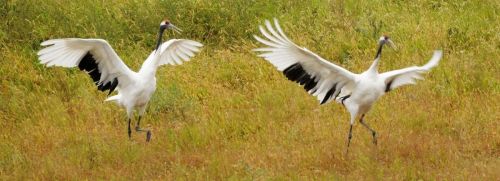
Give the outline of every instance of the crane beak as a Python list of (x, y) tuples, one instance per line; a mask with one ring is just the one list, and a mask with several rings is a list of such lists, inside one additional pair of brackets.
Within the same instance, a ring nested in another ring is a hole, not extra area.
[(167, 28), (170, 29), (171, 29), (175, 32), (180, 34), (182, 31), (181, 29), (180, 29), (174, 25), (170, 23)]
[(393, 49), (397, 51), (397, 48), (395, 44), (394, 44), (392, 40), (388, 39), (386, 41), (389, 46)]

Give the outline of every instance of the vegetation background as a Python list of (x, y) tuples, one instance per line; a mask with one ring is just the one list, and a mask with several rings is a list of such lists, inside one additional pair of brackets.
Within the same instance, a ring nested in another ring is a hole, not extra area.
[[(500, 176), (500, 105), (500, 0), (468, 1), (422, 0), (403, 1), (397, 0), (296, 0), (180, 0), (176, 1), (102, 0), (75, 1), (65, 0), (0, 0), (0, 180), (78, 180), (82, 179), (127, 180), (162, 180), (166, 179), (197, 180), (306, 180), (313, 179), (356, 180), (498, 180)], [(358, 124), (354, 128), (354, 136), (349, 155), (345, 155), (348, 126), (348, 115), (341, 105), (332, 104), (321, 106), (299, 86), (289, 81), (269, 64), (250, 50), (260, 46), (251, 36), (259, 33), (257, 26), (275, 16), (291, 39), (335, 63), (355, 72), (362, 72), (370, 65), (375, 54), (377, 38), (387, 33), (399, 47), (398, 51), (386, 49), (380, 66), (381, 72), (426, 63), (435, 48), (446, 51), (440, 65), (415, 86), (409, 86), (392, 91), (381, 99), (366, 118), (379, 134), (379, 146), (372, 146), (370, 133)], [(132, 69), (137, 70), (154, 46), (158, 25), (165, 16), (184, 31), (181, 35), (168, 33), (169, 38), (185, 38), (200, 41), (206, 45), (198, 56), (182, 66), (165, 66), (160, 69), (157, 76), (158, 87), (143, 122), (154, 129), (152, 142), (145, 143), (145, 134), (134, 134), (131, 141), (127, 140), (125, 112), (119, 107), (103, 101), (107, 93), (98, 92), (88, 76), (76, 69), (46, 68), (38, 63), (36, 54), (42, 41), (55, 38), (73, 37), (106, 39)]]

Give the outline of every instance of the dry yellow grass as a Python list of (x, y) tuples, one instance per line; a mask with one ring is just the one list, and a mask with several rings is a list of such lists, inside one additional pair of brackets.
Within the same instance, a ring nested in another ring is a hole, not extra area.
[[(500, 137), (499, 133), (500, 69), (500, 2), (491, 0), (478, 2), (418, 1), (328, 1), (324, 0), (302, 1), (198, 1), (194, 0), (167, 2), (115, 1), (25, 1), (7, 0), (0, 3), (0, 180), (97, 180), (290, 180), (498, 180), (500, 176)], [(409, 86), (391, 92), (382, 98), (365, 119), (379, 132), (379, 146), (372, 146), (369, 132), (356, 124), (349, 157), (344, 155), (348, 125), (348, 115), (341, 105), (331, 104), (322, 107), (300, 87), (289, 81), (268, 63), (249, 50), (259, 46), (250, 36), (258, 31), (257, 24), (277, 16), (285, 31), (293, 40), (326, 58), (355, 72), (361, 72), (369, 66), (375, 53), (376, 40), (382, 33), (388, 33), (399, 47), (399, 51), (385, 50), (380, 69), (384, 71), (427, 62), (434, 49), (441, 48), (446, 52), (440, 65), (415, 86)], [(36, 53), (42, 40), (67, 37), (106, 38), (130, 68), (137, 69), (153, 47), (158, 24), (165, 15), (185, 32), (175, 37), (193, 39), (207, 44), (202, 52), (190, 62), (176, 67), (163, 66), (157, 74), (158, 87), (143, 122), (155, 129), (152, 143), (145, 144), (143, 134), (134, 134), (132, 141), (127, 140), (125, 114), (117, 105), (103, 102), (105, 94), (95, 90), (88, 76), (76, 69), (46, 68), (38, 64)]]

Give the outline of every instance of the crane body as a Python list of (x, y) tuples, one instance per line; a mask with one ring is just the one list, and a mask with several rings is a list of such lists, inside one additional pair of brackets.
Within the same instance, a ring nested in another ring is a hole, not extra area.
[(172, 39), (162, 44), (162, 38), (163, 32), (167, 29), (171, 29), (177, 32), (182, 31), (165, 19), (161, 23), (155, 50), (149, 55), (138, 72), (134, 72), (128, 68), (116, 53), (107, 41), (100, 39), (81, 39), (77, 38), (55, 39), (45, 41), (40, 44), (46, 47), (38, 52), (40, 63), (50, 66), (73, 67), (77, 67), (89, 74), (99, 91), (109, 91), (108, 96), (116, 89), (118, 94), (107, 98), (106, 101), (110, 101), (115, 102), (126, 109), (128, 122), (128, 136), (131, 137), (132, 130), (130, 126), (134, 111), (138, 111), (138, 118), (135, 130), (139, 132), (146, 132), (146, 141), (151, 140), (151, 129), (140, 129), (140, 121), (143, 114), (145, 113), (148, 103), (156, 89), (156, 72), (159, 66), (166, 64), (179, 65), (185, 61), (189, 61), (203, 45), (195, 41), (183, 39)]
[(259, 26), (259, 30), (266, 39), (254, 35), (254, 39), (267, 46), (266, 47), (254, 49), (254, 51), (261, 52), (259, 56), (270, 62), (290, 80), (298, 83), (303, 86), (306, 91), (317, 98), (321, 105), (334, 101), (343, 104), (350, 114), (350, 126), (348, 135), (347, 148), (349, 147), (352, 136), (352, 127), (358, 117), (361, 124), (372, 132), (373, 138), (373, 143), (377, 145), (377, 139), (375, 130), (370, 127), (365, 123), (364, 118), (365, 114), (369, 111), (377, 100), (387, 92), (401, 86), (411, 84), (415, 84), (416, 80), (422, 79), (422, 74), (429, 71), (438, 64), (442, 56), (442, 51), (436, 50), (433, 56), (428, 63), (422, 66), (415, 66), (397, 70), (381, 73), (378, 72), (378, 65), (380, 61), (383, 46), (387, 44), (395, 49), (394, 43), (385, 35), (379, 39), (377, 52), (374, 61), (368, 69), (360, 74), (353, 73), (339, 66), (324, 59), (318, 55), (305, 48), (299, 46), (292, 42), (284, 33), (276, 19), (274, 19), (274, 27), (269, 20), (265, 20), (265, 26)]

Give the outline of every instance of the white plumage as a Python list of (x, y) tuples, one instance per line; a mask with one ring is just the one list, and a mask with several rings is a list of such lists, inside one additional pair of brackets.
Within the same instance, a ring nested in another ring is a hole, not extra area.
[(437, 65), (442, 55), (442, 51), (436, 50), (433, 56), (429, 62), (423, 66), (415, 66), (398, 70), (391, 71), (379, 74), (377, 69), (380, 58), (383, 45), (387, 43), (394, 48), (392, 41), (385, 35), (380, 38), (377, 54), (373, 63), (368, 70), (360, 74), (353, 73), (324, 59), (312, 52), (295, 44), (285, 35), (276, 19), (274, 19), (274, 28), (270, 21), (265, 20), (265, 27), (259, 26), (260, 31), (267, 40), (254, 35), (256, 40), (268, 47), (254, 49), (258, 52), (263, 52), (258, 55), (268, 61), (280, 71), (282, 71), (289, 80), (294, 81), (304, 86), (304, 89), (310, 94), (317, 97), (321, 104), (327, 103), (333, 100), (343, 104), (351, 114), (349, 135), (348, 136), (348, 148), (352, 134), (352, 125), (354, 124), (356, 117), (361, 116), (360, 121), (363, 125), (372, 131), (374, 144), (376, 144), (376, 132), (363, 122), (363, 117), (370, 109), (377, 99), (389, 91), (398, 87), (410, 84), (415, 84), (416, 80), (422, 79), (422, 74), (428, 71)]
[(160, 45), (163, 32), (166, 28), (181, 31), (165, 19), (160, 25), (160, 28), (157, 47), (147, 58), (138, 72), (134, 72), (128, 68), (108, 43), (107, 41), (100, 39), (82, 39), (74, 38), (49, 40), (41, 43), (42, 46), (48, 46), (38, 52), (40, 63), (47, 65), (45, 66), (78, 67), (87, 72), (101, 91), (109, 90), (109, 95), (117, 88), (118, 94), (107, 98), (106, 101), (113, 101), (126, 108), (128, 119), (128, 128), (129, 138), (131, 134), (130, 121), (133, 116), (134, 109), (139, 111), (139, 118), (136, 128), (137, 131), (147, 131), (147, 138), (148, 142), (152, 133), (148, 130), (142, 130), (139, 126), (141, 117), (144, 113), (150, 99), (156, 88), (156, 80), (155, 75), (158, 67), (165, 64), (176, 65), (180, 65), (185, 61), (189, 61), (203, 45), (196, 41), (181, 39), (172, 39)]

